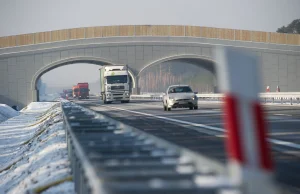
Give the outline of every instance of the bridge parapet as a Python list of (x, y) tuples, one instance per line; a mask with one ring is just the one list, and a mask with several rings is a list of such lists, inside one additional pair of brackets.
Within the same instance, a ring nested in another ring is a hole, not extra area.
[(271, 32), (253, 31), (233, 29), (217, 28), (210, 27), (192, 26), (166, 25), (124, 25), (120, 26), (110, 26), (88, 27), (68, 29), (59, 30), (18, 35), (12, 36), (0, 37), (0, 48), (4, 48), (45, 43), (57, 42), (60, 41), (84, 39), (107, 37), (132, 37), (145, 36), (168, 37), (196, 37), (227, 40), (267, 43), (272, 44), (293, 45), (300, 46), (300, 35), (296, 34), (288, 34)]

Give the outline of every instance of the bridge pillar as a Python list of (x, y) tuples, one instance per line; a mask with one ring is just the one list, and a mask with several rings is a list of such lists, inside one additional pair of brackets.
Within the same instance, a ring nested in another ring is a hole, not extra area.
[(32, 102), (38, 102), (39, 100), (39, 94), (38, 90), (32, 90)]
[(136, 76), (135, 79), (135, 88), (133, 88), (132, 93), (135, 94), (139, 95), (140, 93), (139, 80), (139, 76)]
[(214, 74), (213, 79), (213, 93), (218, 93), (218, 86), (217, 82), (218, 82), (216, 77)]

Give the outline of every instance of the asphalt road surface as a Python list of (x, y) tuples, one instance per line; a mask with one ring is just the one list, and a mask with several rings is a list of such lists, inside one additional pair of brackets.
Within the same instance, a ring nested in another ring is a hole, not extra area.
[[(197, 152), (209, 158), (224, 164), (226, 163), (226, 155), (224, 143), (224, 134), (221, 105), (217, 103), (199, 103), (199, 110), (179, 109), (172, 109), (172, 111), (163, 111), (162, 102), (134, 101), (124, 104), (116, 103), (105, 105), (98, 100), (91, 100), (85, 101), (76, 101), (76, 103), (117, 120), (125, 123), (134, 127), (165, 139), (169, 141), (185, 147)], [(290, 191), (294, 193), (300, 193), (300, 106), (271, 106), (264, 107), (267, 115), (269, 130), (269, 139), (271, 143), (273, 157), (276, 171), (275, 175), (276, 179)]]

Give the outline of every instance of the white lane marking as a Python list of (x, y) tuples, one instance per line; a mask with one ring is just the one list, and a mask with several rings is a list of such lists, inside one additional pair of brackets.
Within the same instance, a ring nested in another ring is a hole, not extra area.
[[(176, 123), (186, 124), (197, 127), (201, 127), (203, 128), (212, 130), (220, 132), (225, 132), (225, 129), (220, 128), (218, 127), (214, 127), (202, 124), (194, 123), (186, 121), (179, 120), (166, 117), (160, 116), (158, 116), (151, 114), (140, 112), (129, 110), (124, 109), (110, 106), (104, 106), (106, 107), (118, 110), (125, 111), (133, 113), (147, 116), (152, 117), (169, 121), (178, 122)], [(274, 139), (268, 138), (268, 141), (274, 144), (280, 145), (292, 148), (299, 149), (300, 149), (300, 145), (295, 143), (285, 141)]]
[(300, 135), (300, 132), (274, 132), (269, 134), (272, 136), (278, 136), (287, 135), (285, 136), (290, 135)]
[(280, 116), (291, 116), (293, 115), (285, 114), (281, 114), (277, 113), (279, 114), (275, 114), (273, 115)]
[[(219, 109), (204, 110), (200, 108), (197, 110), (193, 110), (194, 112), (201, 113), (215, 113), (222, 114), (221, 110)], [(158, 105), (142, 104), (131, 104), (131, 105), (140, 107), (142, 106), (149, 107), (153, 107), (153, 106), (157, 107), (161, 107), (162, 110), (163, 108), (163, 106), (162, 105)], [(185, 110), (185, 108), (183, 109), (179, 108), (176, 110), (177, 109), (173, 109), (176, 111)], [(186, 110), (189, 110), (187, 107)]]
[(285, 120), (281, 118), (282, 119), (271, 119), (273, 118), (270, 119), (269, 117), (267, 121), (271, 123), (277, 123), (284, 122), (282, 123), (293, 122), (300, 122), (300, 119), (287, 119)]
[(162, 116), (158, 116), (151, 114), (140, 112), (129, 110), (124, 109), (115, 107), (107, 106), (105, 107), (107, 107), (115, 109), (129, 112), (142, 115), (152, 117), (161, 119), (169, 121), (178, 122), (176, 123), (186, 124), (197, 127), (202, 127), (207, 129), (216, 130), (214, 131), (224, 132), (225, 130), (221, 128), (209, 126), (201, 124), (193, 123), (185, 121), (174, 119)]
[(300, 145), (298, 144), (297, 144), (290, 142), (280, 140), (272, 139), (269, 138), (268, 141), (275, 144), (280, 145), (281, 145), (297, 149), (300, 149)]
[[(207, 114), (197, 115), (193, 115), (187, 114), (189, 115), (166, 115), (164, 116), (168, 116), (172, 118), (183, 118), (198, 117), (208, 117), (223, 116), (220, 114)], [(198, 111), (197, 113), (199, 113)], [(202, 113), (201, 111), (200, 113)]]

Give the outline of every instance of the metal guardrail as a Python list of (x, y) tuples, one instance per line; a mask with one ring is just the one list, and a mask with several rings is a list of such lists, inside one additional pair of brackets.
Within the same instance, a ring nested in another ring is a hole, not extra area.
[(235, 189), (228, 184), (228, 179), (224, 178), (226, 173), (224, 169), (194, 152), (178, 146), (112, 119), (70, 102), (62, 102), (62, 107), (68, 147), (68, 152), (75, 184), (75, 189), (77, 193), (133, 194), (163, 194), (218, 193), (224, 189), (229, 190)]
[(156, 95), (144, 94), (142, 95), (131, 95), (130, 99), (131, 97), (131, 99), (142, 100), (162, 100), (162, 95)]
[[(280, 103), (282, 104), (286, 103), (291, 104), (291, 105), (295, 103), (299, 104), (300, 102), (300, 92), (272, 92), (268, 93), (260, 93), (260, 97), (262, 102), (267, 103)], [(211, 93), (209, 94), (196, 94), (199, 99), (199, 101), (202, 101), (206, 100), (211, 101), (221, 101), (225, 95), (220, 93), (216, 94)], [(133, 95), (132, 94), (131, 99), (145, 100), (151, 100), (158, 101), (162, 100), (162, 95), (158, 95), (152, 94), (153, 95), (147, 94), (144, 95)]]

